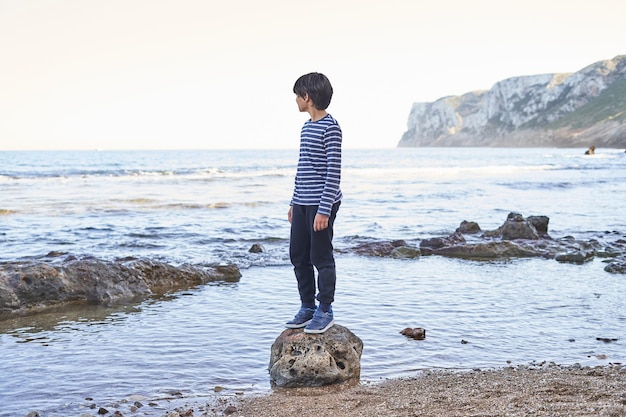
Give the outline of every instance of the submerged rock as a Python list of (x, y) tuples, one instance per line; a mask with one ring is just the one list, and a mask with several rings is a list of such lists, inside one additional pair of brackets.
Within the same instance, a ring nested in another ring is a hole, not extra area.
[(78, 259), (72, 255), (59, 262), (53, 262), (42, 260), (0, 263), (0, 319), (6, 318), (12, 314), (33, 312), (64, 303), (83, 303), (110, 304), (127, 300), (141, 299), (199, 285), (212, 281), (237, 282), (242, 275), (236, 265), (221, 266), (217, 265), (188, 265), (174, 266), (166, 263), (145, 259), (127, 258), (115, 261), (107, 261), (89, 257)]
[(266, 251), (265, 247), (261, 244), (259, 243), (255, 243), (250, 247), (249, 252), (252, 253), (265, 253)]
[(275, 341), (272, 346), (269, 366), (270, 380), (272, 384), (278, 387), (311, 387), (328, 385), (358, 380), (360, 376), (360, 360), (363, 348), (363, 341), (345, 327), (336, 324), (323, 334), (305, 334), (302, 329), (288, 329), (282, 332)]
[(413, 328), (408, 327), (404, 329), (399, 333), (407, 337), (417, 340), (421, 340), (425, 339), (426, 335), (426, 330), (423, 328), (419, 327)]
[(624, 257), (618, 258), (611, 261), (604, 269), (607, 272), (615, 274), (626, 274), (626, 256)]
[(582, 264), (591, 260), (596, 256), (593, 252), (578, 251), (574, 251), (576, 252), (571, 252), (560, 254), (555, 257), (555, 260), (559, 262), (568, 263)]

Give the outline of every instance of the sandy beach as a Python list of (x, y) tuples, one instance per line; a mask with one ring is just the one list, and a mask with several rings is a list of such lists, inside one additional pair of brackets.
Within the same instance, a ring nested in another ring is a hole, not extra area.
[(465, 372), (427, 371), (415, 377), (353, 386), (280, 390), (275, 391), (267, 396), (234, 398), (202, 409), (181, 409), (168, 413), (167, 417), (193, 416), (271, 417), (322, 416), (345, 417), (370, 416), (384, 417), (419, 416), (429, 417), (440, 416), (608, 416), (613, 417), (626, 416), (626, 367), (619, 365), (604, 367), (566, 367), (545, 364), (536, 366), (523, 366), (498, 370), (478, 370)]

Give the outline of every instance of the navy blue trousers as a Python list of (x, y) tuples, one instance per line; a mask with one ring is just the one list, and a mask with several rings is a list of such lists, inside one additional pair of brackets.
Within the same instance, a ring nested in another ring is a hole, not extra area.
[(312, 206), (292, 205), (292, 218), (290, 238), (290, 258), (293, 265), (302, 304), (315, 304), (316, 291), (315, 268), (317, 272), (317, 300), (321, 303), (331, 304), (334, 300), (336, 280), (336, 272), (332, 241), (333, 237), (333, 227), (335, 218), (341, 202), (336, 202), (332, 208), (328, 228), (318, 232), (313, 231), (314, 218), (317, 212), (318, 206)]

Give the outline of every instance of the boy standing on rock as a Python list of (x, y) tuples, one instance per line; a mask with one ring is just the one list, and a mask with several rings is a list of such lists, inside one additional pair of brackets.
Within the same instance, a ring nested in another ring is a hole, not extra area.
[[(287, 328), (304, 328), (305, 333), (323, 333), (334, 325), (334, 319), (331, 305), (334, 300), (336, 273), (332, 242), (334, 221), (342, 199), (342, 193), (340, 189), (342, 132), (337, 122), (326, 110), (330, 103), (333, 92), (330, 82), (326, 76), (320, 73), (310, 73), (300, 77), (295, 83), (293, 90), (299, 111), (309, 113), (310, 118), (301, 129), (300, 150), (294, 189), (287, 218), (291, 224), (290, 243), (290, 257), (297, 281), (301, 304), (301, 308), (292, 320), (285, 324)], [(317, 298), (316, 291), (315, 268), (317, 272)], [(320, 306), (316, 306), (316, 297)]]

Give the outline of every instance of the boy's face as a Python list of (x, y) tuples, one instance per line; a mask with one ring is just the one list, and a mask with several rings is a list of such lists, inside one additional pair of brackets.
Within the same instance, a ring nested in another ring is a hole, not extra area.
[(298, 106), (299, 111), (302, 112), (306, 112), (308, 109), (308, 102), (309, 100), (308, 95), (305, 94), (305, 97), (296, 94), (296, 102)]

